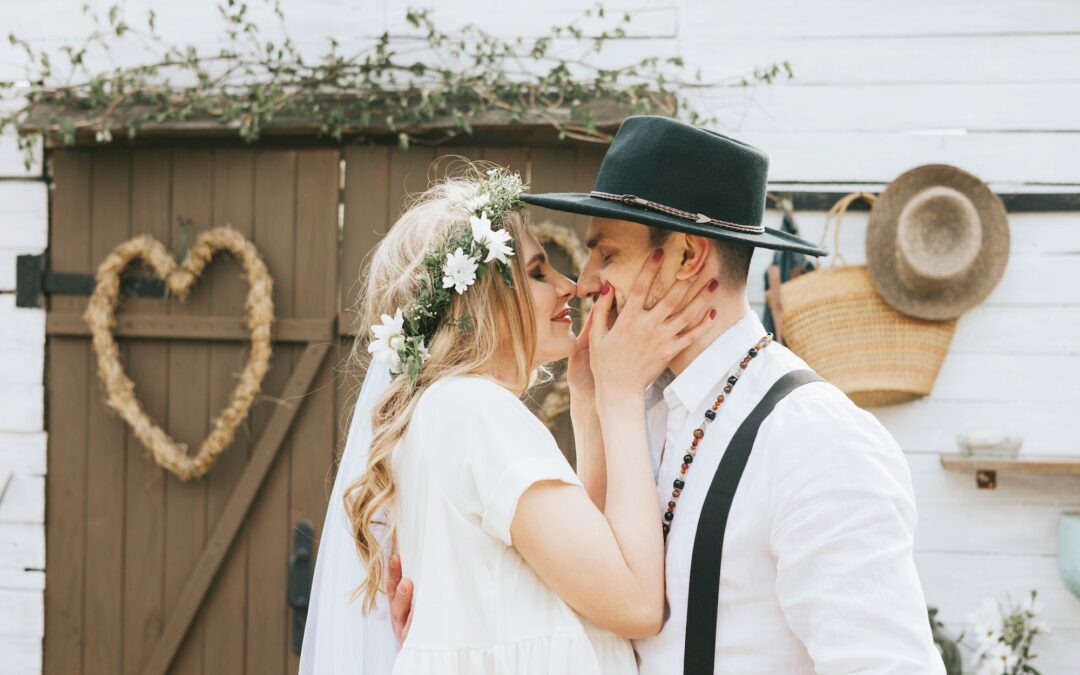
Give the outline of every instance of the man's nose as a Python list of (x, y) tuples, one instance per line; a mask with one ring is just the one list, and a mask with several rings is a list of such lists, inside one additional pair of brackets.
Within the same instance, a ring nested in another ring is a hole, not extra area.
[(586, 298), (594, 296), (598, 294), (601, 287), (601, 283), (597, 269), (593, 262), (593, 256), (590, 254), (577, 279), (576, 295), (582, 298)]

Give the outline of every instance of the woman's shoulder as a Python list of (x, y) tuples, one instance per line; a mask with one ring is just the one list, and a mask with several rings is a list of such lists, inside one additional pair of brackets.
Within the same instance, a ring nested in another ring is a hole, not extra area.
[(429, 386), (422, 394), (418, 402), (417, 410), (437, 411), (440, 415), (449, 415), (463, 420), (472, 418), (487, 417), (506, 420), (505, 416), (531, 415), (524, 403), (508, 389), (490, 378), (478, 375), (463, 375), (443, 378)]

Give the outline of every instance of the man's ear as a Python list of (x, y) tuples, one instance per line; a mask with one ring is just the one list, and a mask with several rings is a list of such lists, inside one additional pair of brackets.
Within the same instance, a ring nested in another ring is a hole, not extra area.
[(710, 240), (706, 237), (678, 232), (681, 256), (680, 263), (676, 273), (676, 280), (692, 278), (701, 272), (713, 248)]

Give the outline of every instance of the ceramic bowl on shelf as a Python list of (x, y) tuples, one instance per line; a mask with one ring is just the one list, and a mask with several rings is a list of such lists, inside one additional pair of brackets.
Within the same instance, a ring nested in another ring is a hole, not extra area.
[(1017, 458), (1023, 441), (1022, 437), (988, 433), (970, 433), (957, 436), (957, 442), (963, 455), (970, 455), (982, 457), (1005, 458)]

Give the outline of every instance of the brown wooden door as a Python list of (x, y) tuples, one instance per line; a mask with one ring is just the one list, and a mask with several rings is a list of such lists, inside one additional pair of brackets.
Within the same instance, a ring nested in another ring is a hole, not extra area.
[[(296, 406), (284, 439), (206, 592), (183, 625), (167, 672), (209, 675), (296, 673), (297, 659), (291, 640), (292, 615), (286, 601), (286, 567), (298, 522), (308, 521), (320, 532), (337, 452), (357, 383), (344, 361), (349, 343), (347, 321), (331, 334), (332, 348), (301, 396), (280, 400), (291, 374), (311, 347), (300, 341), (277, 341), (262, 393), (234, 440), (205, 477), (184, 483), (156, 466), (126, 426), (104, 405), (88, 338), (70, 328), (86, 306), (86, 296), (56, 295), (49, 297), (46, 381), (48, 446), (45, 674), (142, 673), (191, 589), (186, 589), (229, 504), (240, 492), (258, 442), (279, 407)], [(177, 254), (202, 229), (229, 223), (254, 241), (273, 276), (276, 319), (334, 319), (355, 301), (361, 260), (400, 212), (405, 195), (424, 189), (435, 150), (356, 146), (343, 149), (209, 149), (67, 150), (51, 153), (53, 178), (49, 263), (51, 271), (89, 273), (117, 243), (136, 234), (151, 233)], [(248, 352), (243, 341), (120, 338), (120, 349), (127, 369), (149, 414), (177, 439), (197, 448), (231, 391)], [(451, 153), (505, 164), (521, 172), (537, 191), (591, 189), (601, 148), (459, 148)], [(215, 260), (186, 302), (148, 298), (125, 298), (118, 313), (241, 316), (246, 289), (238, 263), (224, 254)], [(545, 213), (540, 216), (583, 228), (584, 218)], [(556, 434), (569, 452), (571, 435), (564, 423)]]

